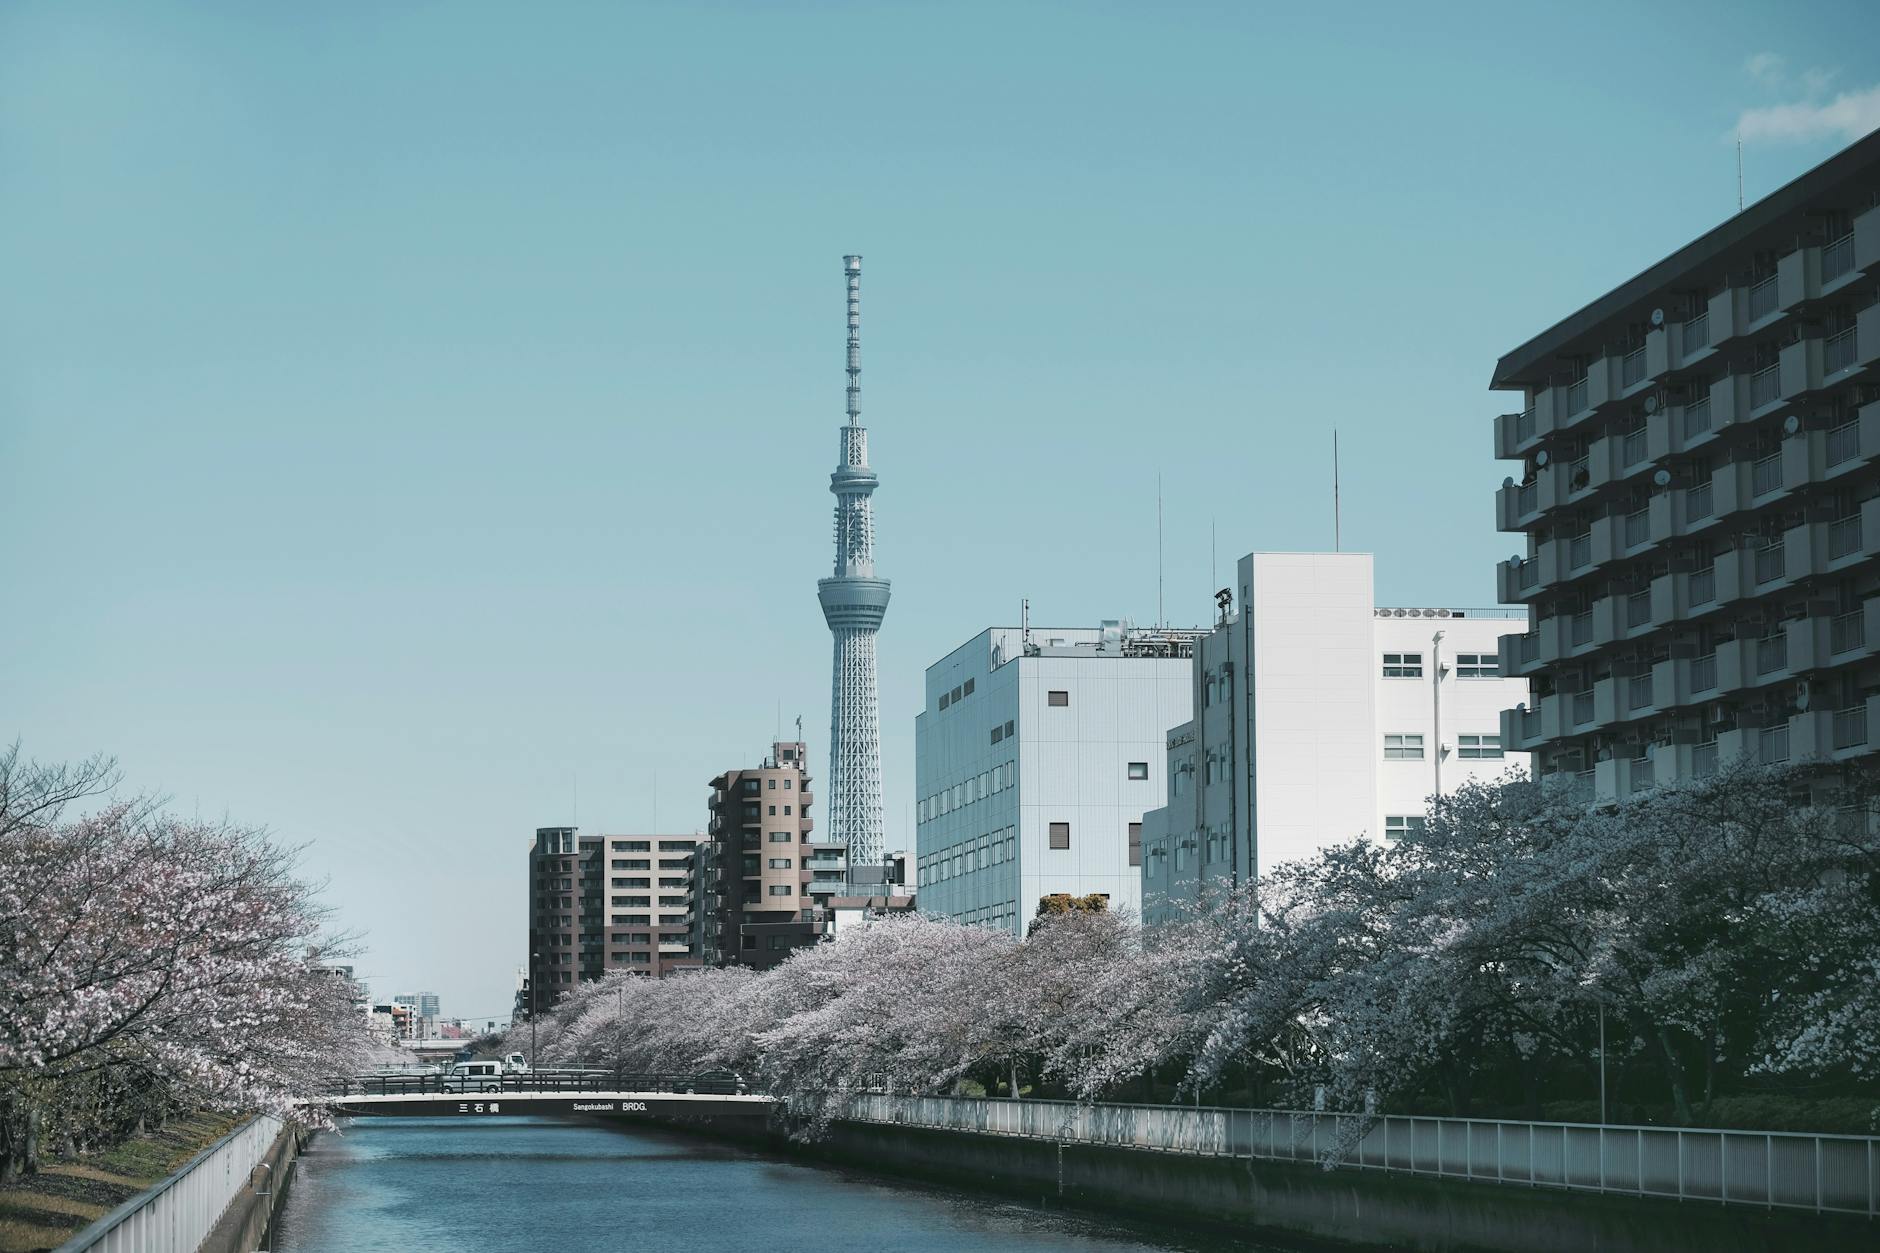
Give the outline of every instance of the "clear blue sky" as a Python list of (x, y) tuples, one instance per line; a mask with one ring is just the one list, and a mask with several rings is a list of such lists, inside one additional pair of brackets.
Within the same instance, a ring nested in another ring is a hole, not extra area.
[(1330, 546), (1330, 428), (1342, 429), (1346, 546), (1376, 552), (1380, 598), (1397, 603), (1488, 603), (1494, 562), (1514, 545), (1493, 530), (1490, 417), (1510, 405), (1484, 388), (1496, 356), (1730, 214), (1737, 194), (1732, 134), (1745, 111), (1751, 199), (1829, 155), (1880, 112), (1880, 17), (1870, 5), (1338, 6), (1003, 4), (202, 5), (5, 3), (0, 16), (0, 732), (43, 758), (115, 752), (134, 783), (303, 841), (345, 924), (368, 930), (376, 991), (439, 990), (447, 1014), (504, 1011), (525, 945), (524, 849), (535, 826), (578, 818), (587, 830), (646, 831), (680, 831), (700, 825), (710, 776), (762, 753), (779, 719), (802, 715), (818, 762), (827, 731), (829, 643), (813, 591), (831, 563), (830, 506), (843, 388), (840, 255), (864, 253), (864, 408), (878, 473), (879, 552), (896, 594), (880, 643), (890, 839), (905, 845), (922, 667), (1029, 598), (1044, 624), (1156, 617), (1155, 474), (1165, 478), (1167, 616), (1186, 624), (1209, 614), (1211, 523), (1223, 571), (1242, 551)]

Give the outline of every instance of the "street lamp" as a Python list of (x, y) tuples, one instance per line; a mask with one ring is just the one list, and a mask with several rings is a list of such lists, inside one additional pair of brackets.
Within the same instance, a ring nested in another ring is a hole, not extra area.
[(536, 1068), (538, 1063), (536, 1037), (537, 1032), (536, 1017), (536, 999), (540, 957), (540, 953), (532, 953), (529, 980), (528, 1007), (531, 1030), (531, 1042), (529, 1065), (532, 1071)]

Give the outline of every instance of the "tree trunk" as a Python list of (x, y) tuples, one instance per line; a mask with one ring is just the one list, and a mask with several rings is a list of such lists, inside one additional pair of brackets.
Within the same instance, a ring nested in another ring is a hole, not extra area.
[(1010, 1097), (1015, 1101), (1021, 1099), (1019, 1088), (1019, 1077), (1016, 1056), (1009, 1058), (1009, 1076), (1008, 1080)]

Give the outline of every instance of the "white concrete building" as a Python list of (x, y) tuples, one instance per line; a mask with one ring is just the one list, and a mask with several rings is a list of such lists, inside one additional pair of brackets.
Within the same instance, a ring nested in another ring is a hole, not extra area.
[(1238, 612), (1230, 612), (1195, 649), (1192, 662), (1195, 716), (1168, 731), (1164, 772), (1170, 782), (1166, 805), (1144, 814), (1143, 900), (1145, 920), (1162, 921), (1209, 883), (1240, 884), (1362, 833), (1387, 839), (1422, 821), (1428, 796), (1478, 774), (1500, 774), (1518, 762), (1502, 754), (1498, 711), (1520, 695), (1518, 683), (1498, 678), (1499, 636), (1523, 629), (1523, 622), (1499, 609), (1379, 609), (1374, 604), (1372, 557), (1357, 553), (1254, 553), (1238, 562)]
[(1141, 814), (1165, 797), (1166, 729), (1190, 718), (1191, 650), (1199, 632), (1140, 631), (1107, 622), (1098, 629), (990, 628), (927, 669), (924, 709), (916, 718), (917, 868), (920, 908), (927, 913), (1002, 926), (1022, 934), (1041, 896), (1053, 893), (1108, 895), (1112, 908), (1139, 910)]

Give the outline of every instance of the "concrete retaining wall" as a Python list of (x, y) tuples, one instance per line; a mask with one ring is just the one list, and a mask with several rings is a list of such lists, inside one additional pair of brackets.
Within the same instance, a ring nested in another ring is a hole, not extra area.
[(1680, 1202), (1358, 1171), (1343, 1171), (1241, 1158), (1231, 1159), (864, 1123), (838, 1123), (825, 1140), (809, 1145), (792, 1142), (782, 1132), (701, 1120), (667, 1120), (669, 1125), (758, 1146), (773, 1152), (1012, 1196), (1029, 1202), (1108, 1211), (1205, 1230), (1440, 1251), (1510, 1250), (1581, 1253), (1586, 1250), (1651, 1250), (1655, 1253), (1765, 1253), (1770, 1250), (1876, 1247), (1880, 1228), (1868, 1220), (1797, 1213), (1729, 1210), (1708, 1202)]
[(255, 1173), (268, 1175), (267, 1194), (261, 1195), (247, 1189), (237, 1195), (200, 1246), (197, 1253), (248, 1253), (264, 1247), (274, 1215), (285, 1198), (293, 1177), (293, 1165), (307, 1141), (308, 1135), (290, 1126), (283, 1128), (263, 1159), (269, 1169)]

